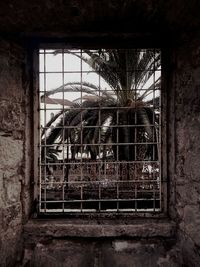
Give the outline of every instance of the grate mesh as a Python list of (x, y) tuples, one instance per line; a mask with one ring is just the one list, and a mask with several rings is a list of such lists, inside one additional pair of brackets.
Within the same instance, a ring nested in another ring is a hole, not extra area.
[(95, 50), (73, 49), (60, 49), (56, 50), (39, 49), (39, 92), (40, 138), (39, 145), (40, 149), (39, 202), (39, 213), (64, 212), (160, 212), (162, 207), (161, 192), (161, 107), (160, 99), (161, 91), (161, 54), (159, 49), (99, 49)]

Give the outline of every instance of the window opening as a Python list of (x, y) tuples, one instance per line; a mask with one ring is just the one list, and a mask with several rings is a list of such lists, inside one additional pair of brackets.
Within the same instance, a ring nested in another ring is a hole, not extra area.
[(39, 213), (68, 212), (130, 212), (134, 213), (143, 212), (160, 212), (162, 208), (161, 137), (161, 54), (160, 49), (59, 49), (55, 50), (45, 49), (39, 49), (39, 101), (40, 135), (39, 145), (40, 149), (39, 166)]

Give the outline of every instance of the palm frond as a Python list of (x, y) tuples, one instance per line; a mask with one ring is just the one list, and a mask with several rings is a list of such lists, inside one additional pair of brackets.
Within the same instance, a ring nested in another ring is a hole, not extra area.
[(69, 82), (57, 88), (46, 91), (44, 95), (41, 96), (42, 101), (45, 97), (49, 97), (51, 95), (62, 92), (78, 92), (83, 91), (81, 92), (92, 94), (97, 96), (100, 89), (99, 87), (93, 84), (86, 82)]
[[(81, 97), (74, 100), (69, 108), (59, 112), (56, 117), (47, 123), (46, 128), (50, 127), (62, 114), (62, 117), (46, 138), (46, 144), (54, 144), (58, 141), (57, 150), (61, 144), (66, 142), (70, 144), (72, 157), (79, 152), (85, 150), (89, 151), (93, 159), (100, 155), (102, 148), (93, 144), (103, 143), (103, 154), (105, 155), (110, 143), (112, 143), (112, 150), (114, 155), (117, 160), (136, 160), (136, 150), (133, 144), (140, 141), (136, 139), (141, 138), (140, 142), (147, 143), (155, 139), (155, 130), (152, 126), (156, 119), (154, 111), (150, 106), (152, 100), (147, 100), (155, 89), (160, 89), (161, 79), (159, 78), (147, 87), (143, 94), (141, 91), (155, 72), (160, 69), (160, 53), (156, 53), (152, 50), (113, 49), (91, 50), (84, 49), (81, 53), (72, 52), (74, 50), (56, 50), (55, 55), (62, 52), (71, 54), (81, 59), (91, 67), (111, 87), (108, 89), (113, 91), (113, 96), (109, 91), (100, 89), (100, 87), (88, 82), (69, 82), (57, 88), (48, 91), (40, 98), (43, 99), (57, 93), (74, 92), (81, 92)], [(147, 154), (151, 156), (152, 146), (143, 144), (143, 159)], [(136, 123), (141, 126), (137, 128), (137, 135), (135, 130)], [(121, 146), (115, 146), (117, 142), (121, 142)], [(153, 102), (155, 108), (155, 94)], [(124, 106), (124, 109), (117, 109)], [(83, 147), (85, 143), (88, 147)]]
[(49, 120), (44, 127), (41, 133), (41, 137), (42, 139), (46, 131), (63, 113), (63, 110), (60, 111)]

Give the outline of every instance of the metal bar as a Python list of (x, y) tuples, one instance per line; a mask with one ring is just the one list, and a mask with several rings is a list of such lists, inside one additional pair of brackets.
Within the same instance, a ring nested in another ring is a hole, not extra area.
[[(138, 143), (132, 142), (128, 142), (130, 143), (106, 143), (108, 144), (102, 143), (98, 144), (97, 142), (97, 144), (85, 143), (75, 143), (74, 145), (74, 143), (69, 146), (75, 146), (90, 145), (95, 147), (96, 146), (105, 146), (114, 145), (119, 146), (134, 145), (147, 145), (147, 144), (151, 145), (155, 144), (156, 145), (161, 143), (159, 142), (136, 142)], [(55, 143), (49, 145), (45, 144), (47, 145), (41, 145), (41, 147), (51, 147), (55, 145), (59, 145), (60, 143), (53, 142)]]
[[(137, 209), (138, 216), (140, 213), (142, 217), (148, 217), (148, 213), (151, 217), (151, 213), (160, 213), (161, 210), (158, 207), (154, 212), (154, 210), (149, 208), (145, 209), (144, 209), (140, 208), (142, 209)], [(102, 213), (115, 213), (119, 212), (126, 213), (133, 213), (136, 211), (133, 209), (119, 209), (119, 211), (116, 210), (118, 209), (107, 209), (99, 211)], [(45, 209), (47, 210), (41, 209), (40, 211), (41, 213), (50, 214), (61, 213), (62, 211), (62, 209), (58, 209), (60, 208), (56, 209)], [(79, 213), (82, 211), (79, 209), (65, 209), (64, 212), (67, 213)], [(84, 213), (91, 213), (95, 212), (96, 214), (97, 210), (95, 209), (85, 209), (81, 212)]]
[[(125, 125), (121, 124), (123, 125), (117, 125), (119, 126), (114, 125), (109, 127), (110, 128), (121, 128), (125, 127), (129, 128), (133, 128), (136, 129), (134, 128), (144, 127), (144, 123), (143, 125), (129, 125), (123, 124)], [(66, 129), (77, 129), (81, 128), (77, 126), (78, 127), (72, 126), (65, 126), (61, 127), (54, 127), (57, 129), (63, 128)], [(85, 129), (89, 128), (87, 129), (94, 128), (100, 128), (98, 127), (100, 126), (88, 126), (86, 125), (82, 127), (82, 129), (86, 128)], [(155, 125), (154, 124), (150, 124), (147, 126), (151, 127), (155, 127)], [(49, 129), (49, 127), (43, 127), (43, 129)], [(100, 127), (101, 128), (108, 128), (108, 126), (103, 126), (105, 127)], [(157, 124), (156, 127), (157, 127), (162, 125)]]
[[(146, 198), (130, 198), (128, 199), (99, 199), (101, 200), (97, 199), (85, 199), (84, 201), (81, 199), (67, 200), (61, 201), (63, 200), (57, 201), (55, 200), (51, 201), (48, 200), (44, 201), (46, 200), (43, 201), (42, 199), (41, 203), (64, 203), (62, 202), (67, 203), (72, 203), (79, 202), (77, 203), (86, 202), (117, 202), (117, 201), (121, 202), (125, 202), (140, 201), (150, 201), (154, 202), (154, 198), (153, 198), (147, 200)], [(159, 198), (155, 200), (160, 200), (160, 198)], [(152, 209), (154, 209), (153, 207)]]
[[(152, 182), (156, 183), (158, 182), (156, 178), (154, 179), (142, 179), (138, 180), (140, 179), (118, 180), (114, 179), (111, 181), (106, 183), (109, 183), (107, 184), (112, 183), (110, 184), (116, 183), (120, 183), (118, 184), (123, 183), (121, 184), (126, 183), (143, 183), (148, 182), (146, 183)], [(64, 184), (68, 183), (69, 184), (77, 184), (81, 183), (80, 184), (84, 183), (89, 184), (95, 183), (99, 184), (100, 183), (104, 183), (104, 182), (103, 178), (102, 180), (96, 180), (88, 182), (89, 181), (75, 181), (69, 182), (71, 181), (66, 182), (62, 182)], [(60, 184), (61, 182), (53, 182), (56, 184)], [(41, 184), (45, 184), (48, 182), (41, 182)]]
[[(87, 165), (96, 165), (103, 164), (103, 162), (107, 163), (106, 164), (110, 163), (108, 164), (114, 164), (116, 165), (116, 169), (120, 164), (126, 163), (124, 164), (129, 163), (133, 164), (131, 165), (145, 164), (150, 163), (148, 164), (158, 163), (156, 164), (160, 165), (160, 163), (156, 161), (152, 161), (146, 160), (147, 161), (140, 160), (142, 161), (138, 160), (134, 162), (130, 161), (124, 161), (123, 163), (119, 161), (120, 162), (113, 161), (102, 161), (100, 160), (95, 162), (91, 162)], [(72, 161), (68, 163), (67, 162), (63, 163), (58, 162), (56, 163), (40, 163), (40, 166), (69, 166), (67, 165), (74, 166), (72, 165), (76, 166), (81, 165), (86, 165), (86, 162), (74, 162)]]
[[(125, 70), (119, 70), (126, 73), (125, 85), (118, 94), (115, 100), (120, 101), (122, 96), (125, 97), (123, 106), (104, 106), (104, 102), (96, 107), (84, 106), (90, 91), (84, 89), (85, 82), (94, 83), (96, 87), (93, 101), (98, 101), (104, 93), (103, 86), (107, 87), (106, 91), (110, 98), (114, 95), (113, 90), (101, 78), (102, 70), (94, 71), (86, 66), (82, 56), (88, 56), (83, 49), (71, 50), (72, 62), (65, 61), (66, 50), (60, 49), (62, 70), (49, 71), (49, 66), (47, 66), (46, 55), (52, 56), (52, 60), (56, 57), (53, 50), (39, 50), (40, 56), (44, 56), (44, 70), (38, 73), (44, 76), (44, 90), (41, 85), (39, 94), (44, 96), (40, 106), (40, 113), (44, 115), (44, 124), (41, 128), (44, 132), (43, 138), (40, 142), (39, 148), (42, 154), (39, 161), (40, 173), (40, 191), (39, 202), (40, 212), (97, 212), (132, 212), (137, 213), (141, 211), (150, 212), (157, 212), (161, 210), (162, 204), (161, 194), (163, 184), (161, 180), (162, 176), (161, 169), (161, 129), (161, 103), (157, 104), (158, 88), (159, 78), (155, 63), (156, 49), (150, 49), (154, 56), (153, 67), (141, 68), (142, 64), (135, 65), (130, 70), (128, 64), (129, 57), (125, 52)], [(138, 76), (141, 72), (152, 73), (150, 77), (152, 81), (151, 90), (147, 97), (152, 97), (152, 103), (142, 108), (148, 108), (153, 115), (147, 126), (147, 120), (142, 121), (144, 113), (137, 113), (141, 108), (137, 103), (137, 96), (145, 93), (148, 88), (143, 79), (137, 87)], [(62, 85), (58, 85), (59, 89), (53, 99), (59, 99), (58, 103), (49, 101), (52, 89), (47, 87), (47, 77), (48, 73), (62, 75)], [(134, 97), (132, 101), (133, 106), (128, 106), (126, 102), (131, 94), (131, 89), (127, 86), (130, 82), (128, 75), (134, 73)], [(65, 84), (73, 83), (73, 77), (79, 77), (80, 90), (65, 90)], [(58, 112), (63, 110), (53, 126), (49, 123), (49, 112)], [(115, 112), (116, 116), (115, 124), (109, 125), (113, 118), (107, 121), (103, 116), (107, 113)], [(135, 52), (139, 60), (149, 49), (142, 50), (136, 49)], [(105, 50), (95, 50), (98, 55), (103, 55), (105, 62), (109, 62)], [(105, 143), (104, 136), (110, 129), (111, 133)], [(68, 63), (72, 66), (74, 70), (65, 70)], [(87, 120), (89, 112), (96, 120), (90, 117), (90, 123)], [(129, 120), (129, 114), (133, 114), (134, 121)], [(53, 143), (48, 140), (55, 133)], [(75, 117), (70, 117), (71, 110), (75, 113)], [(145, 209), (141, 206), (143, 202), (147, 205)], [(80, 101), (80, 105), (75, 105), (75, 101)], [(152, 130), (153, 136), (147, 137)], [(156, 149), (158, 149), (158, 160), (156, 156)], [(70, 74), (67, 78), (65, 81), (65, 74)], [(159, 122), (156, 121), (156, 116), (159, 116)], [(122, 152), (126, 155), (123, 161)], [(78, 52), (78, 57), (72, 54)], [(83, 79), (88, 76), (88, 81)], [(121, 141), (124, 134), (125, 139)], [(48, 94), (48, 99), (44, 97)], [(54, 170), (49, 175), (50, 170)]]

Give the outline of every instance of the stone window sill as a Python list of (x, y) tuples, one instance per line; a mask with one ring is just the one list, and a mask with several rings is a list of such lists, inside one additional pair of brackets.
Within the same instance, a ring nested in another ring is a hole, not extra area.
[(175, 234), (176, 227), (174, 223), (167, 219), (157, 219), (136, 219), (131, 221), (111, 220), (105, 220), (99, 221), (95, 220), (65, 219), (31, 219), (24, 227), (24, 236), (26, 240), (38, 238), (44, 238), (48, 237), (53, 238), (73, 238), (77, 237), (88, 238), (100, 238), (104, 237), (111, 238), (121, 238), (125, 237), (132, 238), (172, 238)]

